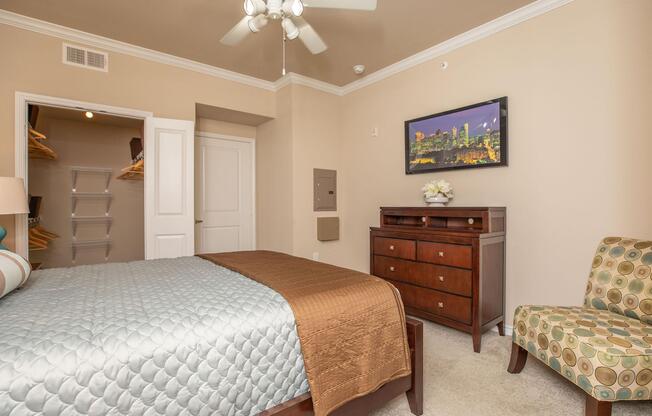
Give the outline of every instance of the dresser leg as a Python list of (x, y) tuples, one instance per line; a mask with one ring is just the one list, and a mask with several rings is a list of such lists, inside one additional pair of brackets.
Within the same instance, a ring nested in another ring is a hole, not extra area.
[(504, 321), (502, 321), (497, 324), (498, 332), (500, 336), (505, 336), (504, 325)]
[(473, 347), (475, 353), (480, 353), (481, 351), (481, 331), (478, 329), (474, 329), (472, 333)]

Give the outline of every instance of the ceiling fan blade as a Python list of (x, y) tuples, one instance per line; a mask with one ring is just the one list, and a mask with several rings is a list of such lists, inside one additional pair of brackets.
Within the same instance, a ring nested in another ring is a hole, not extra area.
[(303, 2), (304, 6), (308, 7), (317, 8), (335, 8), (340, 9), (361, 10), (372, 11), (376, 10), (377, 6), (377, 0), (304, 0)]
[(251, 33), (248, 23), (252, 18), (251, 16), (246, 16), (238, 22), (230, 31), (226, 33), (220, 41), (223, 44), (231, 46), (235, 45), (242, 41), (247, 35)]
[(324, 52), (328, 47), (310, 24), (306, 20), (301, 17), (292, 17), (292, 20), (299, 29), (299, 38), (304, 44), (309, 51), (313, 54), (318, 54)]

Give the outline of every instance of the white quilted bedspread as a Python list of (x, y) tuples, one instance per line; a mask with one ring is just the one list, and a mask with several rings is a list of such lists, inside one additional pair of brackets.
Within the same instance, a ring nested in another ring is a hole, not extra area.
[(35, 271), (24, 288), (0, 299), (0, 415), (212, 415), (252, 415), (309, 391), (293, 315), (287, 302), (276, 292), (241, 275), (195, 257), (176, 259), (131, 262)]

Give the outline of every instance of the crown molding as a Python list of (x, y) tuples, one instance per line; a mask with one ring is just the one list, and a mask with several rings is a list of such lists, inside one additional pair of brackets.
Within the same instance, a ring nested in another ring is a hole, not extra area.
[(423, 63), (434, 59), (445, 54), (526, 21), (572, 2), (574, 0), (538, 0), (479, 26), (434, 46), (381, 69), (343, 86), (341, 95), (345, 95), (380, 81)]
[(173, 66), (259, 88), (272, 91), (276, 90), (274, 82), (264, 80), (232, 71), (157, 51), (74, 29), (48, 22), (0, 9), (0, 23), (73, 42), (144, 59), (155, 62)]
[(469, 44), (565, 5), (574, 0), (537, 0), (532, 3), (477, 27), (409, 57), (381, 69), (343, 86), (339, 86), (295, 73), (290, 73), (273, 82), (187, 59), (81, 31), (0, 9), (0, 24), (8, 25), (77, 43), (132, 56), (155, 62), (173, 66), (271, 91), (276, 91), (290, 84), (301, 85), (340, 96), (345, 95), (380, 81)]
[(291, 72), (277, 80), (274, 84), (277, 91), (284, 87), (291, 84), (296, 85), (301, 85), (325, 92), (341, 96), (343, 95), (343, 87), (342, 87), (329, 83), (295, 73)]

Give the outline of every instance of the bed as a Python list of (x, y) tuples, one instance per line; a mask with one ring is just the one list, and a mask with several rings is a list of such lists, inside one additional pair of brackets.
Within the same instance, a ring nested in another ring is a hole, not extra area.
[[(124, 414), (135, 415), (257, 415), (362, 414), (405, 391), (415, 414), (420, 414), (422, 400), (420, 323), (408, 320), (406, 324), (411, 361), (409, 373), (395, 377), (363, 395), (354, 395), (335, 408), (318, 405), (310, 390), (320, 391), (307, 371), (301, 344), (309, 344), (300, 338), (293, 305), (277, 291), (249, 276), (245, 266), (222, 267), (219, 258), (188, 257), (35, 271), (22, 289), (0, 299), (0, 403), (0, 415)], [(252, 252), (246, 260), (280, 258), (278, 253)], [(310, 267), (322, 268), (320, 263), (310, 262)], [(283, 260), (296, 261), (290, 255)]]

